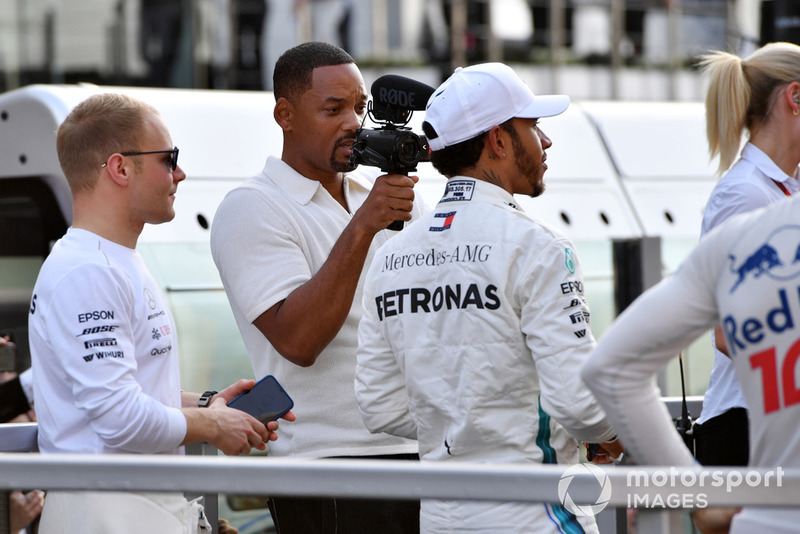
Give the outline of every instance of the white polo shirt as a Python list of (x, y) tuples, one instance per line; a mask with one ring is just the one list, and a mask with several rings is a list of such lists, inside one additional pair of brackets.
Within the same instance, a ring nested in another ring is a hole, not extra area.
[[(350, 211), (343, 208), (319, 182), (307, 179), (278, 158), (269, 157), (262, 172), (228, 193), (220, 205), (213, 221), (211, 236), (212, 255), (219, 271), (236, 321), (248, 351), (256, 378), (269, 374), (275, 375), (295, 402), (296, 422), (281, 424), (281, 438), (270, 444), (271, 454), (278, 456), (292, 455), (309, 457), (358, 456), (417, 452), (417, 442), (384, 434), (371, 434), (365, 426), (357, 409), (353, 387), (356, 362), (357, 330), (362, 314), (362, 275), (349, 313), (341, 330), (310, 367), (300, 367), (283, 358), (253, 324), (255, 319), (309, 280), (327, 260), (330, 251), (355, 212), (366, 199), (371, 188), (369, 180), (350, 175), (345, 180), (344, 191)], [(369, 265), (376, 249), (395, 232), (381, 231), (375, 237), (365, 264)], [(414, 218), (420, 215), (415, 206)]]

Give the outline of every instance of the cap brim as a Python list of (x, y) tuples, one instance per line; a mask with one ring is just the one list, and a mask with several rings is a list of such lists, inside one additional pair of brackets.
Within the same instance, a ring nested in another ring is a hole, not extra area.
[(534, 102), (515, 116), (519, 118), (538, 118), (549, 117), (561, 114), (567, 109), (570, 103), (569, 95), (535, 95)]

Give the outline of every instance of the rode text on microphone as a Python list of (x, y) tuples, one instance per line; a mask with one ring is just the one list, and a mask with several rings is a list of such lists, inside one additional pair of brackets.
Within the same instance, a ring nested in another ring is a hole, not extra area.
[(427, 140), (424, 136), (415, 134), (405, 126), (409, 121), (414, 110), (424, 110), (428, 99), (434, 91), (433, 87), (402, 76), (389, 74), (380, 77), (372, 84), (371, 91), (373, 99), (368, 106), (368, 116), (381, 126), (375, 129), (359, 127), (349, 164), (354, 168), (360, 164), (377, 167), (386, 173), (405, 174), (415, 171), (418, 161), (429, 161), (429, 150)]

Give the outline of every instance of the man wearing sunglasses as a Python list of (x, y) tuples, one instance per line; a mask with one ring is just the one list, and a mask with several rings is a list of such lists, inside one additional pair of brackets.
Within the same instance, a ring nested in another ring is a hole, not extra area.
[[(168, 222), (175, 216), (173, 205), (178, 184), (187, 177), (177, 162), (178, 152), (165, 125), (154, 107), (116, 93), (94, 95), (74, 108), (57, 131), (58, 158), (73, 195), (73, 222), (66, 234), (54, 246), (39, 273), (30, 307), (29, 328), (36, 409), (39, 421), (38, 443), (41, 453), (111, 454), (115, 453), (182, 454), (184, 444), (207, 441), (230, 455), (247, 453), (254, 447), (263, 451), (266, 442), (277, 438), (275, 422), (268, 428), (254, 418), (225, 404), (255, 383), (244, 379), (218, 393), (195, 394), (181, 391), (175, 325), (163, 295), (135, 248), (144, 225)], [(86, 493), (48, 492), (39, 530), (41, 534), (84, 532), (202, 532), (202, 505), (188, 502), (181, 494)]]

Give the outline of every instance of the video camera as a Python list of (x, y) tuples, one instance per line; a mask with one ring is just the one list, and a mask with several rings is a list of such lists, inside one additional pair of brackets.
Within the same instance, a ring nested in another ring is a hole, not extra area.
[(379, 167), (383, 172), (397, 174), (407, 174), (416, 170), (417, 163), (421, 161), (429, 161), (429, 147), (426, 137), (414, 133), (405, 126), (410, 120), (414, 110), (424, 110), (427, 102), (435, 89), (428, 85), (402, 76), (389, 74), (380, 77), (370, 86), (373, 100), (369, 102), (368, 115), (374, 122), (383, 125), (377, 129), (359, 128), (356, 133), (356, 139), (350, 161), (352, 168), (360, 164)]
[[(415, 110), (424, 110), (427, 102), (435, 89), (428, 85), (402, 76), (389, 74), (380, 77), (371, 85), (373, 99), (368, 106), (368, 115), (374, 122), (383, 125), (376, 129), (358, 128), (349, 164), (353, 168), (360, 164), (377, 167), (384, 172), (392, 174), (406, 174), (415, 171), (419, 161), (430, 161), (429, 146), (425, 136), (415, 134), (406, 126)], [(387, 228), (400, 231), (403, 227), (403, 221), (396, 221)]]

